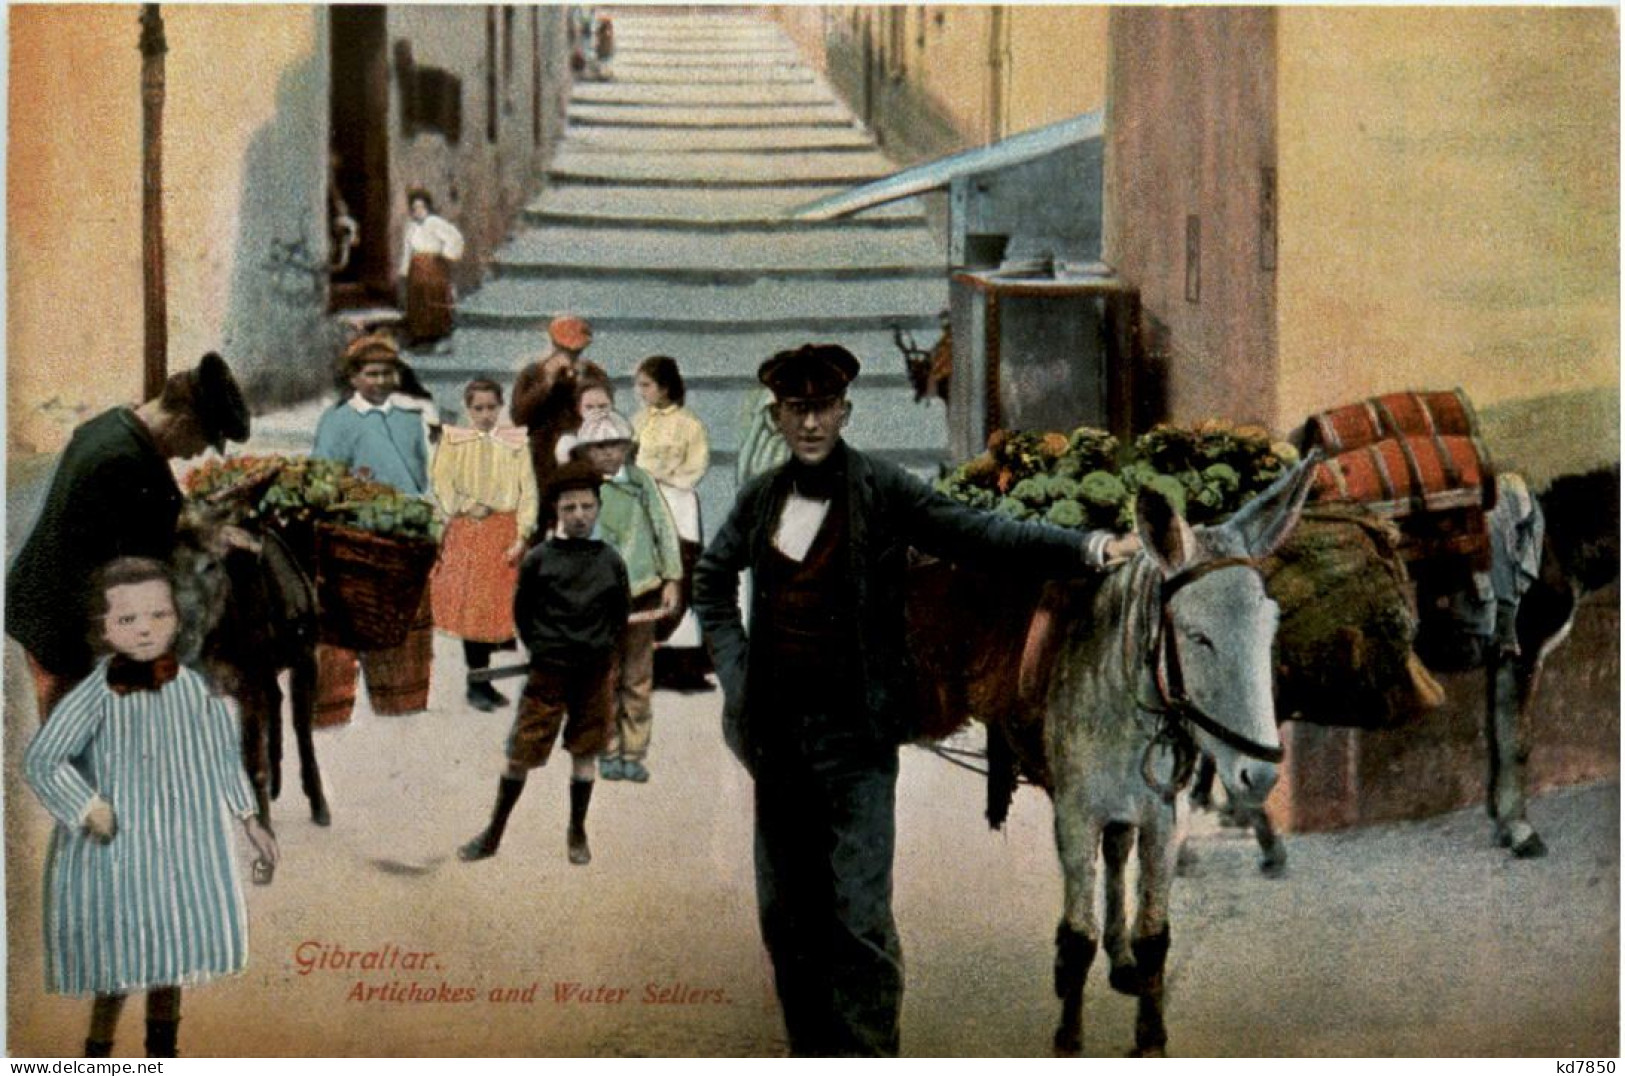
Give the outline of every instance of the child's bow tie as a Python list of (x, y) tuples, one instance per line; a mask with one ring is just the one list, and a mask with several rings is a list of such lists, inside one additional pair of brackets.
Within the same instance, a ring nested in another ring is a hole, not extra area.
[(115, 656), (109, 664), (107, 675), (108, 686), (117, 694), (124, 695), (137, 691), (156, 691), (176, 677), (179, 669), (177, 660), (173, 654), (167, 654), (149, 662), (137, 661), (122, 655)]

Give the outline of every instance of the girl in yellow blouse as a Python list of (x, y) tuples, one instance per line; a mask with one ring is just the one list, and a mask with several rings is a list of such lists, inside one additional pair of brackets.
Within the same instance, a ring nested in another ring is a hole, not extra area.
[(660, 624), (657, 633), (663, 645), (656, 653), (656, 685), (680, 691), (711, 691), (706, 675), (709, 665), (694, 614), (688, 609), (690, 578), (702, 548), (702, 528), (696, 488), (709, 467), (708, 431), (691, 409), (685, 407), (686, 388), (676, 360), (659, 354), (641, 362), (633, 383), (644, 408), (632, 418), (637, 447), (637, 464), (655, 478), (676, 523), (682, 549), (684, 570), (682, 614)]
[[(430, 468), (433, 493), (448, 520), (440, 556), (431, 578), (431, 600), (435, 626), (462, 639), (469, 673), (489, 667), (491, 652), (514, 638), (513, 602), (519, 562), (536, 525), (538, 497), (525, 429), (513, 427), (496, 428), (503, 402), (501, 387), (491, 380), (471, 380), (463, 396), (470, 427), (446, 426)], [(466, 701), (476, 709), (486, 713), (509, 702), (493, 686), (469, 680)]]

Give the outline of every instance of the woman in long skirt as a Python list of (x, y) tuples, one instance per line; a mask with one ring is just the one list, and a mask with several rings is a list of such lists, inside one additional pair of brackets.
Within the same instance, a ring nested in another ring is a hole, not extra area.
[(455, 293), (451, 277), (451, 265), (462, 258), (464, 238), (457, 228), (434, 213), (433, 201), (427, 191), (413, 190), (409, 195), (410, 220), (406, 229), (400, 272), (406, 278), (406, 322), (408, 332), (414, 342), (433, 341), (448, 335), (452, 330)]

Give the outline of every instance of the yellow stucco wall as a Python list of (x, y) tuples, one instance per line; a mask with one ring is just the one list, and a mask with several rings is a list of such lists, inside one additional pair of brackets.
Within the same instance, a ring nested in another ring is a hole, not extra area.
[[(238, 258), (262, 264), (276, 255), (275, 244), (306, 241), (307, 254), (325, 259), (325, 235), (321, 233), (325, 188), (325, 91), (325, 38), (318, 42), (318, 16), (309, 6), (164, 7), (170, 50), (166, 60), (169, 89), (165, 110), (166, 240), (170, 297), (170, 368), (193, 365), (206, 350), (219, 349), (237, 366), (236, 326), (229, 326), (232, 285), (254, 269), (234, 264)], [(312, 279), (290, 272), (284, 282), (290, 303), (301, 300), (294, 281), (314, 289)]]
[(1005, 122), (1006, 134), (1041, 126), (1104, 107), (1106, 92), (1108, 7), (1017, 6), (1010, 9), (1009, 30), (1010, 67)]
[[(139, 399), (142, 372), (141, 67), (136, 6), (18, 6), (10, 17), (10, 124), (8, 148), (7, 327), (8, 445), (15, 454), (61, 447), (75, 424), (109, 405)], [(270, 237), (297, 238), (301, 226), (320, 225), (322, 169), (319, 141), (309, 139), (309, 160), (263, 168), (265, 131), (289, 119), (278, 112), (316, 63), (317, 18), (310, 8), (166, 6), (164, 205), (170, 369), (190, 366), (205, 350), (220, 349), (232, 360), (232, 285), (242, 279), (235, 257), (266, 257)], [(251, 187), (255, 198), (292, 204), (289, 212), (259, 215), (252, 227), (269, 229), (253, 243), (244, 234), (242, 210)], [(310, 128), (309, 109), (301, 109), (296, 126)]]
[(1481, 408), (1546, 396), (1619, 387), (1618, 271), (1619, 231), (1618, 24), (1612, 9), (1283, 9), (1279, 21), (1279, 426), (1289, 426), (1313, 411), (1365, 395), (1410, 387), (1465, 386)]
[(10, 12), (10, 72), (7, 215), (7, 387), (9, 444), (24, 451), (55, 447), (88, 414), (141, 393), (140, 119), (138, 35), (134, 8), (98, 6), (20, 7)]

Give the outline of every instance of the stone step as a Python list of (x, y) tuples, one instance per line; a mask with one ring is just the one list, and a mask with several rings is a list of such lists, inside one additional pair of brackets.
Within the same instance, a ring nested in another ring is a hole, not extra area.
[(674, 232), (655, 229), (626, 229), (608, 232), (590, 227), (541, 227), (527, 231), (497, 251), (492, 266), (498, 276), (555, 276), (573, 273), (642, 275), (657, 274), (668, 279), (725, 280), (756, 276), (836, 279), (885, 276), (946, 276), (946, 259), (925, 229), (899, 235), (878, 250), (871, 235), (859, 230), (804, 232), (784, 235), (771, 228), (721, 233)]
[(621, 86), (720, 86), (751, 87), (815, 84), (818, 80), (809, 70), (789, 65), (767, 66), (737, 66), (721, 63), (710, 65), (636, 64), (612, 62), (613, 84)]
[(551, 182), (564, 183), (657, 187), (706, 187), (712, 189), (769, 186), (801, 188), (812, 187), (850, 187), (890, 175), (894, 169), (879, 152), (826, 155), (815, 153), (768, 155), (717, 152), (664, 158), (650, 153), (575, 152), (566, 143), (547, 172)]
[(803, 59), (794, 48), (743, 45), (724, 50), (699, 46), (654, 48), (650, 47), (626, 48), (617, 47), (617, 54), (611, 60), (617, 72), (648, 66), (699, 67), (728, 66), (739, 68), (768, 67), (779, 65), (800, 65)]
[(836, 100), (821, 83), (796, 84), (767, 84), (749, 87), (729, 86), (680, 86), (623, 84), (615, 82), (582, 82), (573, 87), (570, 101), (571, 105), (600, 104), (651, 106), (671, 110), (697, 107), (768, 108), (829, 105)]
[(568, 108), (567, 118), (572, 128), (593, 126), (688, 131), (694, 130), (823, 128), (854, 129), (854, 120), (845, 110), (834, 104), (756, 108), (724, 107), (676, 110), (652, 105), (604, 104), (573, 104)]
[(569, 311), (597, 323), (601, 320), (625, 328), (681, 327), (685, 330), (730, 325), (748, 325), (760, 330), (795, 329), (825, 325), (831, 329), (885, 328), (909, 311), (932, 316), (947, 305), (948, 287), (945, 279), (913, 279), (815, 283), (769, 280), (734, 286), (635, 281), (608, 285), (597, 279), (566, 278), (555, 280), (496, 279), (458, 303), (458, 325), (538, 324), (561, 311)]
[[(757, 367), (772, 354), (813, 341), (838, 342), (859, 358), (862, 364), (861, 383), (884, 381), (900, 385), (906, 376), (904, 360), (888, 327), (836, 333), (816, 329), (800, 335), (783, 330), (758, 330), (731, 326), (725, 331), (673, 331), (664, 327), (627, 330), (599, 323), (589, 357), (616, 377), (628, 379), (640, 362), (651, 355), (666, 354), (676, 358), (687, 380), (754, 387)], [(547, 350), (543, 322), (505, 327), (458, 327), (448, 351), (423, 358), (461, 383), (476, 376), (500, 375), (498, 380), (509, 380), (518, 369)], [(925, 347), (936, 340), (940, 331), (936, 316), (909, 316), (896, 319)]]
[(780, 226), (787, 230), (914, 228), (924, 224), (923, 210), (916, 199), (901, 200), (853, 216), (829, 221), (793, 221), (785, 214), (838, 188), (760, 188), (725, 190), (581, 185), (564, 185), (550, 188), (526, 210), (526, 219), (532, 224), (575, 223), (605, 226), (666, 228), (698, 231), (731, 230)]
[(572, 153), (639, 153), (652, 154), (749, 153), (754, 155), (871, 153), (875, 151), (874, 141), (863, 131), (850, 127), (768, 127), (717, 129), (642, 128), (585, 124), (571, 126), (566, 133), (565, 144)]

